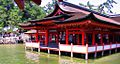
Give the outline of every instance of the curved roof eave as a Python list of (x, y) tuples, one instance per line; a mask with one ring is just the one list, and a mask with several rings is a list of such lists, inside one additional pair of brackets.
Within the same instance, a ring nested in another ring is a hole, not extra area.
[[(92, 13), (90, 13), (90, 14), (82, 16), (83, 17), (76, 18), (76, 16), (74, 16), (68, 19), (63, 21), (64, 22), (55, 22), (59, 24), (60, 23), (67, 23), (72, 22), (79, 21), (87, 19), (91, 19), (90, 18), (94, 20), (97, 21), (101, 21), (99, 22), (104, 23), (114, 25), (119, 25), (120, 27), (120, 23), (108, 18), (103, 17)], [(71, 20), (71, 18), (72, 18), (72, 19)], [(73, 18), (74, 18), (74, 19), (73, 20)], [(95, 19), (96, 19), (97, 20), (95, 20)]]

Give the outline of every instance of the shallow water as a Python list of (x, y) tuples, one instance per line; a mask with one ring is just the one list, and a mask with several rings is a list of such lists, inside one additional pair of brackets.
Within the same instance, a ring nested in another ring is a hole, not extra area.
[[(32, 52), (27, 50), (28, 51), (25, 51), (24, 46), (25, 45), (19, 44), (10, 44), (12, 45), (8, 44), (10, 45), (6, 44), (8, 45), (0, 45), (0, 64), (101, 64), (102, 61), (102, 64), (114, 64), (112, 63), (117, 64), (120, 62), (119, 60), (120, 58), (120, 53), (114, 54), (110, 56), (101, 58), (100, 59), (92, 60), (94, 59), (86, 61), (84, 59), (76, 58), (72, 58), (64, 56), (60, 56), (53, 54), (49, 54), (41, 52), (40, 53), (36, 52)], [(110, 59), (112, 58), (114, 57), (114, 59)]]
[(49, 54), (41, 52), (42, 53), (27, 51), (25, 51), (24, 46), (25, 45), (19, 44), (10, 44), (12, 45), (8, 44), (10, 45), (0, 45), (0, 64), (82, 64), (80, 63), (84, 64), (85, 63), (84, 59), (79, 60), (81, 59), (79, 59), (67, 57), (61, 56), (63, 57), (61, 57), (57, 55)]

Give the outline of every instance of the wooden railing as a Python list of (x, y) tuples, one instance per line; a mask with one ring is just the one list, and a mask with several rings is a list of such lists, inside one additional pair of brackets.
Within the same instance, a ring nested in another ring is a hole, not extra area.
[[(118, 48), (120, 47), (120, 43), (118, 43), (116, 44), (103, 45), (97, 45), (97, 44), (94, 46), (88, 46), (88, 47), (80, 45), (76, 45), (70, 44), (72, 45), (61, 44), (60, 43), (59, 48), (61, 51), (72, 52), (70, 51), (77, 53), (87, 53), (85, 52), (92, 53), (98, 51), (109, 50), (113, 49)], [(88, 49), (87, 50), (87, 48), (88, 48)], [(72, 50), (71, 51), (71, 49), (72, 49)]]

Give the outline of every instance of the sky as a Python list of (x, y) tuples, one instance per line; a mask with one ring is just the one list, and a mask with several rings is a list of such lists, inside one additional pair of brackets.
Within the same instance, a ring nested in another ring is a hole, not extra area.
[[(90, 1), (90, 3), (97, 6), (98, 5), (106, 1), (107, 0), (68, 0), (66, 1), (77, 5), (80, 3), (85, 4), (87, 4), (88, 1)], [(117, 4), (113, 4), (113, 6), (112, 11), (116, 14), (120, 14), (120, 0), (115, 0), (113, 1), (117, 2)], [(42, 0), (41, 6), (45, 6), (47, 3), (53, 1), (51, 0)]]

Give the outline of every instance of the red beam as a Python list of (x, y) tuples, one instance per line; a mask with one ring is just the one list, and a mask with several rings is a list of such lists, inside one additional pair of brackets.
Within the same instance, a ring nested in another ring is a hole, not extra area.
[(37, 31), (36, 34), (36, 42), (38, 43), (39, 42), (38, 37), (38, 30), (35, 31)]
[(82, 45), (84, 45), (85, 39), (85, 34), (86, 33), (82, 32)]
[(81, 34), (81, 32), (69, 32), (69, 34)]
[(92, 36), (92, 45), (95, 45), (95, 33), (93, 31)]
[(48, 30), (46, 30), (45, 37), (45, 46), (49, 45), (48, 44)]
[(68, 40), (69, 36), (67, 28), (66, 31), (66, 44), (70, 44), (69, 43), (68, 41), (70, 40)]
[(105, 28), (116, 29), (120, 29), (120, 27), (111, 25), (104, 24), (96, 22), (91, 22), (91, 25), (96, 26), (97, 26)]

